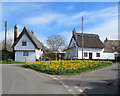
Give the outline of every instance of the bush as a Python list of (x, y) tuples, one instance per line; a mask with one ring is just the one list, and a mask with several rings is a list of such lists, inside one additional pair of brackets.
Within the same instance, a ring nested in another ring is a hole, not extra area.
[(7, 59), (7, 62), (13, 62), (13, 60), (11, 59)]
[[(46, 52), (43, 54), (43, 58), (49, 58), (51, 60), (56, 60), (56, 53), (50, 52)], [(65, 56), (65, 54), (59, 53), (57, 53), (57, 60), (59, 60), (59, 55), (61, 55), (61, 59), (63, 60)]]
[(1, 60), (13, 59), (13, 52), (7, 51), (8, 50), (4, 50), (0, 51), (0, 57), (3, 57), (1, 58), (0, 59), (0, 60), (3, 59)]

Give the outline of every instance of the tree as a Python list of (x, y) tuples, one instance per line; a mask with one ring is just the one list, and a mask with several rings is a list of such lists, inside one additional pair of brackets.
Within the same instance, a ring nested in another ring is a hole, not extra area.
[[(8, 39), (6, 43), (6, 50), (12, 52), (13, 51), (12, 44), (13, 44), (13, 40), (12, 39)], [(1, 49), (4, 50), (5, 48), (5, 40), (2, 40), (0, 43), (0, 51)]]
[(65, 46), (66, 39), (62, 36), (60, 35), (53, 35), (49, 37), (46, 39), (46, 40), (48, 47), (53, 51), (57, 51), (62, 49), (63, 47), (64, 46)]
[(1, 40), (0, 43), (0, 60), (4, 60), (13, 59), (13, 47), (12, 49), (13, 40), (12, 39), (8, 39), (6, 43), (6, 51), (5, 48), (5, 40)]

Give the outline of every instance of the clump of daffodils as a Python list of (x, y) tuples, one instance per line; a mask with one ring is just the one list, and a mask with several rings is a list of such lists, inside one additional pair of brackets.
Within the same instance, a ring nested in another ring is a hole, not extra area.
[[(79, 73), (85, 70), (89, 69), (93, 69), (97, 68), (96, 69), (101, 66), (113, 64), (112, 63), (111, 61), (101, 61), (85, 60), (58, 60), (60, 61), (55, 60), (53, 61), (42, 61), (30, 62), (26, 62), (24, 66), (26, 66), (36, 70), (48, 73), (56, 74), (60, 74), (61, 72), (61, 68), (62, 70), (62, 73)], [(62, 64), (62, 69), (61, 67), (61, 62)]]

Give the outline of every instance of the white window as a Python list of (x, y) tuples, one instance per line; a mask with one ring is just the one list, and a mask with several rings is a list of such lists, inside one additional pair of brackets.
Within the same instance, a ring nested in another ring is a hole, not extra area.
[(86, 52), (84, 52), (84, 57), (88, 57), (88, 53)]
[(26, 41), (22, 41), (22, 46), (27, 46), (27, 42)]
[(96, 53), (96, 57), (100, 57), (100, 53)]
[(29, 52), (25, 51), (24, 53), (23, 51), (23, 56), (28, 56), (29, 54)]

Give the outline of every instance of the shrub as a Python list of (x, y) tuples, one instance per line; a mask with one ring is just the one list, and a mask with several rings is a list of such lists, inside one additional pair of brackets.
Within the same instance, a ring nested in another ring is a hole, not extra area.
[(7, 59), (7, 62), (13, 62), (13, 60), (11, 59)]

